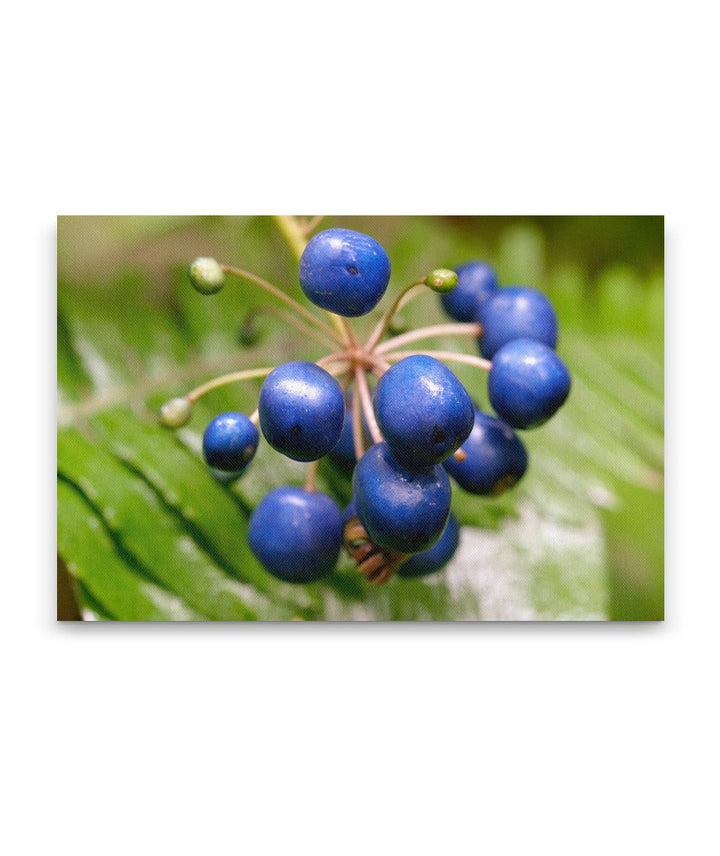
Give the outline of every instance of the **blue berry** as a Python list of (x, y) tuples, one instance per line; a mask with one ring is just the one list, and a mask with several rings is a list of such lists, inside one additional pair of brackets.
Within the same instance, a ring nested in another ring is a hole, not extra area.
[(362, 233), (342, 228), (332, 228), (319, 233), (310, 240), (300, 259), (299, 276), (301, 288), (306, 296), (315, 304), (327, 310), (344, 316), (355, 317), (364, 315), (373, 309), (384, 295), (390, 276), (390, 262), (387, 254), (381, 245), (371, 237)]
[(232, 483), (241, 476), (243, 475), (245, 469), (234, 471), (225, 471), (210, 467), (209, 470), (214, 479), (221, 483), (221, 484), (228, 485)]
[(358, 516), (371, 539), (380, 546), (403, 553), (414, 553), (427, 549), (438, 540), (446, 524), (450, 509), (451, 490), (448, 475), (440, 465), (421, 469), (410, 469), (397, 460), (386, 443), (382, 442), (368, 450), (356, 466), (353, 479), (353, 494)]
[(508, 343), (495, 354), (488, 379), (488, 391), (491, 404), (498, 415), (515, 428), (532, 428), (543, 424), (559, 409), (569, 394), (571, 381), (568, 370), (558, 355), (546, 345), (530, 339), (518, 339)]
[[(343, 426), (339, 440), (330, 453), (331, 458), (344, 468), (349, 469), (355, 466), (356, 460), (352, 423), (352, 394), (350, 391), (346, 396), (346, 406)], [(364, 447), (367, 447), (371, 441), (364, 414), (361, 415), (363, 434)]]
[(399, 461), (411, 467), (425, 467), (442, 462), (458, 448), (468, 436), (473, 427), (473, 405), (468, 393), (453, 372), (433, 357), (418, 355), (405, 358), (387, 370), (378, 383), (374, 404), (378, 423), (386, 441)]
[(478, 341), (481, 352), (486, 359), (491, 359), (502, 346), (515, 339), (521, 338), (534, 339), (554, 349), (557, 343), (558, 326), (554, 309), (547, 297), (535, 289), (518, 286), (510, 286), (499, 290), (493, 297), (480, 305), (474, 319), (483, 325), (483, 332)]
[(426, 550), (413, 555), (401, 565), (397, 573), (399, 577), (408, 578), (424, 576), (442, 569), (450, 560), (456, 551), (459, 543), (459, 526), (455, 517), (451, 512), (446, 526), (440, 538), (433, 546)]
[(442, 305), (448, 315), (460, 322), (469, 322), (474, 321), (480, 305), (495, 293), (498, 287), (497, 277), (493, 268), (487, 263), (480, 261), (471, 261), (456, 268), (458, 283), (454, 289), (441, 297)]
[(463, 489), (473, 494), (496, 497), (517, 483), (526, 471), (528, 462), (527, 452), (521, 440), (507, 424), (476, 409), (473, 429), (461, 449), (467, 455), (463, 461), (458, 461), (451, 457), (444, 464), (447, 471)]
[(302, 361), (292, 361), (279, 366), (268, 375), (262, 385), (259, 400), (260, 425), (264, 436), (271, 446), (293, 460), (306, 462), (319, 459), (332, 450), (339, 440), (343, 425), (345, 406), (342, 390), (337, 380), (321, 367), (313, 363)]
[(274, 489), (266, 495), (251, 516), (248, 533), (248, 542), (253, 553), (267, 571), (282, 580), (295, 583), (307, 583), (325, 576), (334, 569), (342, 543), (342, 517), (337, 504), (326, 494), (307, 491), (298, 487), (287, 486)]
[(342, 514), (342, 520), (343, 526), (353, 517), (357, 515), (356, 505), (353, 497), (346, 507)]
[(226, 473), (241, 474), (255, 455), (259, 439), (258, 429), (245, 414), (234, 412), (227, 412), (217, 416), (207, 425), (203, 437), (203, 451), (206, 462), (211, 468)]

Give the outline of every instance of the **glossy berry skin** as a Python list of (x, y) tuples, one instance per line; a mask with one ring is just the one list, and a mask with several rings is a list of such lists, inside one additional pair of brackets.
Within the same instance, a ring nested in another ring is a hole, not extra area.
[(488, 379), (488, 393), (493, 409), (501, 418), (515, 428), (525, 429), (539, 426), (548, 420), (564, 402), (569, 394), (571, 382), (568, 370), (558, 355), (546, 345), (530, 339), (517, 339), (507, 344), (495, 354)]
[(459, 544), (459, 526), (454, 515), (450, 513), (446, 527), (438, 541), (428, 549), (413, 555), (401, 565), (397, 572), (398, 576), (405, 578), (420, 577), (433, 573), (443, 568), (450, 560), (456, 551)]
[(353, 479), (353, 495), (358, 516), (372, 540), (380, 546), (404, 553), (414, 553), (427, 549), (438, 540), (446, 524), (450, 509), (451, 489), (447, 472), (439, 465), (420, 470), (407, 468), (397, 460), (386, 443), (382, 442), (369, 449), (355, 467)]
[(440, 268), (432, 271), (425, 277), (425, 284), (432, 290), (440, 294), (445, 294), (455, 289), (458, 283), (458, 277), (457, 272), (449, 269)]
[(299, 273), (300, 285), (305, 295), (316, 305), (340, 315), (354, 317), (365, 315), (375, 307), (385, 293), (390, 277), (390, 262), (387, 254), (381, 245), (368, 235), (348, 229), (332, 228), (319, 233), (310, 240), (300, 259)]
[(337, 444), (342, 431), (345, 409), (342, 390), (337, 380), (321, 367), (306, 361), (292, 361), (279, 366), (268, 375), (262, 385), (259, 400), (259, 414), (262, 433), (271, 446), (293, 460), (306, 462), (319, 459), (329, 452)]
[(474, 319), (483, 325), (483, 332), (477, 341), (484, 358), (491, 359), (502, 346), (515, 339), (522, 338), (534, 339), (554, 349), (557, 343), (558, 327), (554, 309), (547, 297), (535, 289), (518, 286), (510, 286), (499, 290), (493, 297), (480, 305)]
[(206, 427), (203, 437), (203, 451), (206, 462), (211, 468), (226, 473), (241, 474), (255, 455), (259, 439), (258, 429), (245, 414), (234, 412), (227, 412), (217, 416)]
[[(353, 468), (356, 462), (352, 424), (352, 393), (346, 394), (346, 406), (343, 426), (339, 440), (330, 453), (331, 458), (337, 463), (347, 470)], [(363, 434), (364, 448), (367, 448), (371, 441), (364, 415), (361, 415)]]
[(481, 261), (471, 261), (456, 268), (458, 283), (454, 289), (441, 297), (442, 306), (449, 316), (460, 322), (473, 322), (481, 305), (497, 291), (498, 285), (496, 273), (490, 265)]
[(377, 420), (386, 441), (399, 461), (410, 467), (425, 467), (440, 463), (460, 447), (472, 430), (474, 411), (471, 399), (462, 384), (450, 369), (433, 357), (418, 355), (405, 358), (386, 371), (378, 382), (374, 404)]
[(267, 571), (282, 580), (294, 583), (307, 583), (324, 577), (334, 569), (342, 543), (342, 521), (340, 509), (332, 499), (324, 493), (310, 492), (298, 487), (287, 486), (274, 489), (266, 495), (251, 516), (248, 533), (248, 542), (253, 553)]
[(476, 410), (473, 429), (461, 449), (467, 454), (462, 463), (451, 457), (444, 464), (447, 471), (462, 488), (472, 494), (496, 497), (516, 484), (522, 477), (527, 469), (528, 457), (523, 443), (510, 426), (488, 414)]

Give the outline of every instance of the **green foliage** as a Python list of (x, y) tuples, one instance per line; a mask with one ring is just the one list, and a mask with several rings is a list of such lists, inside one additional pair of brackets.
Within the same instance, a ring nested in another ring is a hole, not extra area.
[[(255, 337), (240, 344), (244, 320), (267, 301), (249, 285), (233, 282), (211, 298), (196, 293), (183, 273), (192, 257), (210, 255), (257, 272), (298, 296), (296, 265), (269, 218), (62, 218), (59, 223), (58, 360), (58, 552), (73, 580), (84, 616), (122, 620), (353, 619), (591, 618), (658, 619), (663, 613), (663, 347), (662, 234), (653, 218), (586, 218), (568, 218), (511, 220), (504, 218), (332, 218), (328, 223), (368, 231), (384, 244), (394, 264), (389, 299), (424, 271), (482, 256), (497, 266), (502, 282), (515, 281), (545, 289), (558, 308), (561, 324), (560, 352), (574, 376), (570, 400), (557, 417), (541, 429), (524, 434), (532, 464), (517, 490), (496, 500), (483, 500), (454, 489), (453, 509), (465, 525), (460, 550), (446, 572), (424, 580), (393, 580), (381, 590), (371, 587), (343, 560), (338, 571), (321, 583), (297, 587), (277, 582), (258, 565), (246, 544), (250, 510), (271, 486), (304, 481), (304, 467), (282, 457), (262, 443), (252, 467), (231, 489), (213, 480), (200, 456), (201, 434), (209, 419), (224, 409), (254, 410), (259, 383), (251, 380), (215, 391), (198, 403), (188, 424), (175, 433), (159, 426), (158, 411), (163, 402), (220, 372), (322, 355), (322, 350), (270, 316), (254, 315)], [(413, 301), (402, 313), (410, 326), (444, 320), (435, 295)], [(323, 461), (318, 483), (344, 503), (350, 495), (347, 475)], [(485, 376), (470, 367), (453, 367), (479, 403), (486, 403)], [(472, 343), (442, 337), (427, 346), (472, 349)], [(359, 323), (369, 331), (380, 310)]]

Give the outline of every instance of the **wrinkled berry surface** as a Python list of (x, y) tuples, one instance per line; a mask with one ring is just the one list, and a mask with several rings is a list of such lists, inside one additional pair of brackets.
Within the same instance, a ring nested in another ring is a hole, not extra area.
[(486, 359), (491, 359), (502, 346), (515, 339), (528, 338), (541, 342), (551, 348), (555, 348), (557, 344), (558, 326), (554, 309), (547, 297), (535, 289), (518, 286), (510, 286), (499, 290), (491, 298), (480, 305), (474, 320), (483, 324), (483, 332), (478, 341), (481, 352)]
[(387, 254), (381, 245), (368, 235), (348, 229), (332, 228), (319, 233), (310, 240), (300, 259), (299, 274), (300, 285), (304, 293), (314, 304), (332, 312), (349, 317), (361, 316), (372, 310), (384, 295), (390, 276), (390, 262)]
[(470, 397), (462, 384), (450, 369), (433, 357), (419, 355), (405, 358), (387, 370), (378, 383), (374, 403), (377, 420), (386, 441), (399, 461), (409, 466), (429, 466), (442, 462), (465, 441), (473, 427), (474, 410)]
[(523, 429), (537, 427), (547, 421), (565, 401), (569, 393), (571, 384), (569, 372), (560, 357), (551, 349), (542, 343), (528, 339), (517, 339), (507, 344), (495, 354), (488, 379), (488, 391), (491, 404), (496, 413), (513, 427)]
[(457, 483), (465, 490), (473, 494), (488, 496), (498, 496), (518, 482), (527, 469), (528, 459), (526, 450), (522, 442), (510, 426), (488, 414), (476, 410), (473, 428), (468, 438), (461, 447), (466, 456), (463, 461), (457, 461), (451, 456), (443, 465)]
[(249, 524), (248, 541), (254, 555), (269, 572), (278, 578), (292, 583), (307, 583), (325, 576), (333, 570), (340, 551), (342, 540), (342, 519), (340, 510), (334, 500), (324, 493), (306, 491), (298, 487), (287, 486), (274, 489), (266, 495), (253, 513)]
[(428, 548), (438, 540), (446, 524), (450, 509), (451, 490), (448, 476), (442, 466), (437, 465), (422, 469), (410, 469), (397, 460), (386, 443), (382, 442), (368, 450), (356, 466), (353, 478), (353, 494), (358, 516), (373, 541), (381, 546), (404, 553), (414, 553)]
[(271, 372), (262, 385), (259, 402), (260, 425), (264, 436), (271, 446), (293, 460), (306, 462), (319, 459), (332, 450), (340, 438), (344, 420), (345, 406), (342, 390), (337, 380), (322, 368), (310, 362), (294, 361), (283, 364)]

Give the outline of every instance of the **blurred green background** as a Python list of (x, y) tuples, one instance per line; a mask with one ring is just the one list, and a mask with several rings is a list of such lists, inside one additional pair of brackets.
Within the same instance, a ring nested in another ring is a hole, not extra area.
[[(270, 217), (62, 217), (58, 218), (58, 585), (60, 616), (125, 620), (258, 619), (659, 619), (663, 617), (663, 221), (662, 217), (330, 217), (322, 227), (340, 225), (373, 234), (388, 250), (394, 271), (383, 308), (404, 284), (432, 269), (482, 257), (496, 267), (502, 284), (527, 284), (541, 289), (554, 301), (561, 325), (560, 352), (574, 377), (570, 399), (555, 420), (523, 436), (530, 454), (530, 470), (517, 489), (495, 501), (472, 497), (454, 487), (453, 509), (464, 524), (460, 550), (446, 571), (423, 580), (393, 580), (381, 589), (371, 588), (343, 558), (337, 572), (321, 583), (296, 588), (273, 580), (254, 560), (245, 542), (248, 515), (269, 487), (304, 481), (304, 469), (262, 445), (252, 468), (231, 489), (218, 485), (207, 473), (199, 453), (203, 426), (222, 409), (255, 409), (259, 384), (251, 381), (218, 391), (199, 402), (189, 426), (174, 435), (156, 425), (159, 404), (220, 372), (301, 357), (318, 358), (323, 351), (270, 316), (257, 316), (257, 342), (242, 344), (247, 313), (267, 303), (265, 295), (236, 280), (214, 297), (202, 297), (190, 287), (183, 272), (194, 257), (205, 254), (258, 273), (304, 301), (297, 280), (297, 263)], [(437, 297), (429, 293), (406, 308), (401, 323), (411, 326), (444, 321)], [(323, 461), (319, 484), (343, 502), (349, 497), (347, 475)], [(481, 405), (487, 406), (484, 373), (452, 366)], [(445, 338), (427, 345), (474, 352), (470, 342)], [(379, 309), (356, 323), (364, 331), (376, 322)]]

